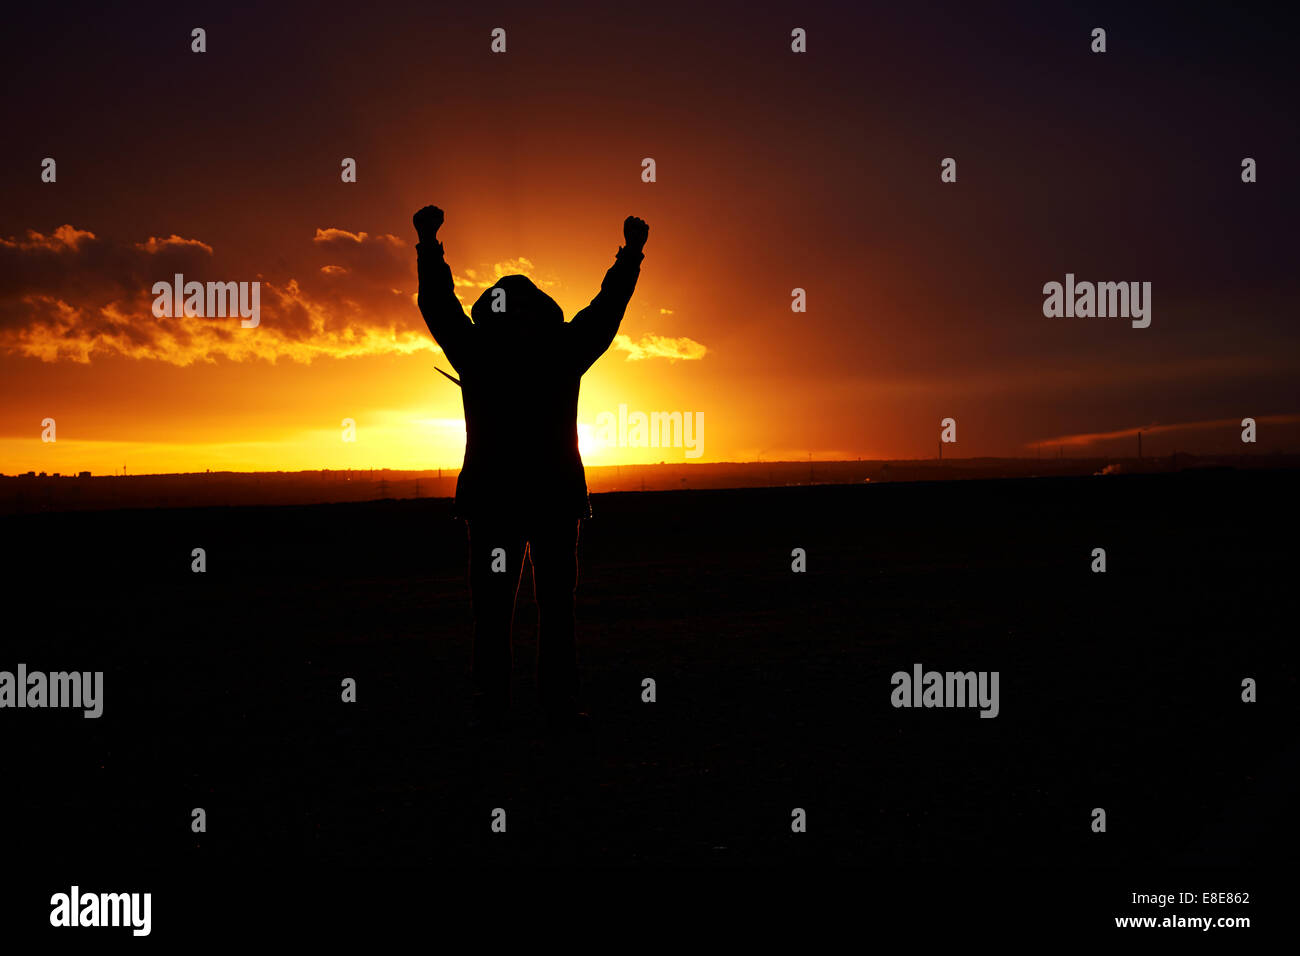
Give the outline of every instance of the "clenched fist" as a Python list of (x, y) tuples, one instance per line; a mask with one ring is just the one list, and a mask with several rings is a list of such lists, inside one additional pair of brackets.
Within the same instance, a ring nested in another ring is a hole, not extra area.
[(648, 238), (648, 225), (640, 218), (629, 216), (624, 223), (624, 231), (626, 247), (640, 252)]
[(431, 240), (435, 238), (438, 230), (444, 222), (444, 213), (438, 206), (428, 205), (417, 211), (413, 217), (413, 224), (421, 241), (427, 239)]

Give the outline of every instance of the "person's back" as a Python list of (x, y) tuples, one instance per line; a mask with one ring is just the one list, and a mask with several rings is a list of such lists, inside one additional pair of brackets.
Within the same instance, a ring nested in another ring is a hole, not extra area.
[[(466, 450), (458, 491), (458, 509), (467, 514), (488, 512), (526, 516), (557, 511), (581, 516), (587, 509), (585, 478), (578, 445), (577, 406), (582, 372), (575, 362), (571, 323), (565, 323), (559, 306), (523, 276), (510, 276), (484, 292), (470, 312), (473, 319), (472, 343), (460, 369), (466, 428)], [(491, 312), (496, 302), (504, 311)]]
[(637, 280), (648, 228), (633, 216), (624, 221), (625, 242), (591, 304), (565, 323), (560, 306), (524, 276), (505, 276), (480, 296), (467, 317), (455, 296), (453, 280), (436, 235), (444, 216), (436, 207), (424, 207), (413, 217), (418, 235), (419, 307), (434, 337), (459, 375), (466, 423), (466, 452), (456, 491), (456, 513), (467, 521), (470, 552), (470, 578), (475, 618), (474, 663), (477, 711), (486, 722), (496, 722), (508, 707), (513, 606), (525, 552), (531, 558), (539, 615), (538, 680), (547, 714), (563, 721), (586, 716), (578, 709), (572, 598), (576, 584), (576, 541), (580, 520), (590, 516), (584, 470), (578, 446), (577, 407), (581, 377), (614, 340)]

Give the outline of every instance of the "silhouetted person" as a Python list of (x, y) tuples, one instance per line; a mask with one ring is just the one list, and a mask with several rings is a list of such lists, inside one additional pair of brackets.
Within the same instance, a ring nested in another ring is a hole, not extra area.
[(467, 317), (455, 295), (452, 276), (436, 234), (444, 219), (441, 209), (429, 205), (413, 215), (418, 241), (419, 307), (434, 338), (460, 376), (466, 428), (466, 449), (455, 497), (456, 514), (468, 523), (470, 586), (474, 617), (473, 668), (476, 724), (496, 726), (509, 706), (512, 657), (511, 634), (515, 600), (526, 553), (531, 563), (539, 616), (538, 685), (547, 721), (564, 725), (582, 724), (586, 716), (579, 707), (574, 624), (578, 536), (581, 520), (591, 515), (583, 465), (579, 452), (576, 416), (581, 375), (611, 346), (638, 278), (648, 226), (631, 216), (624, 223), (625, 240), (592, 303), (566, 323), (560, 306), (523, 275), (505, 276), (478, 298)]

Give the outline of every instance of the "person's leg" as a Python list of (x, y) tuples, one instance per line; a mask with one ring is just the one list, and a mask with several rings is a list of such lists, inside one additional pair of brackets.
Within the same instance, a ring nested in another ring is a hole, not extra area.
[[(499, 524), (477, 520), (467, 523), (469, 547), (469, 578), (474, 621), (472, 662), (475, 691), (475, 708), (481, 715), (502, 714), (509, 707), (512, 660), (511, 632), (517, 590), (521, 575), (524, 551), (524, 538), (518, 531)], [(493, 553), (499, 548), (504, 550), (504, 558)]]
[(576, 549), (580, 523), (574, 520), (548, 523), (531, 530), (529, 547), (539, 617), (538, 644), (538, 686), (544, 711), (562, 716), (578, 710), (578, 681), (575, 640), (575, 596), (578, 574), (577, 553)]

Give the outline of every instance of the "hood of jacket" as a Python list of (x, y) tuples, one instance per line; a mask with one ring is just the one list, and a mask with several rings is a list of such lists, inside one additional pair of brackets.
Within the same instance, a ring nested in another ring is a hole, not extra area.
[[(505, 330), (531, 331), (563, 324), (564, 318), (561, 307), (524, 275), (503, 276), (490, 288), (484, 291), (471, 308), (471, 319), (475, 325)], [(493, 311), (493, 305), (498, 302), (500, 311)], [(499, 288), (505, 295), (496, 293)]]

